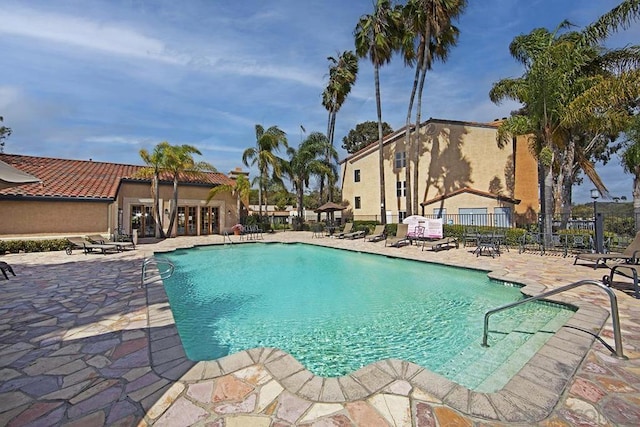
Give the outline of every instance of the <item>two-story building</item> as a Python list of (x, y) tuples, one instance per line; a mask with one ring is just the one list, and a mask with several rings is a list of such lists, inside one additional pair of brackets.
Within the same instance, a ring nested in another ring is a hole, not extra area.
[[(539, 207), (537, 163), (530, 151), (528, 138), (523, 136), (516, 137), (508, 144), (500, 146), (496, 139), (499, 121), (488, 123), (476, 123), (435, 119), (429, 119), (421, 125), (419, 139), (412, 127), (409, 146), (405, 142), (405, 127), (383, 138), (383, 157), (385, 188), (385, 219), (387, 223), (400, 222), (407, 216), (406, 201), (407, 190), (406, 167), (410, 168), (410, 183), (413, 190), (414, 170), (418, 170), (418, 202), (417, 213), (431, 217), (442, 217), (446, 223), (506, 226), (535, 222)], [(356, 219), (381, 221), (380, 175), (379, 170), (380, 145), (376, 141), (341, 161), (343, 199), (349, 201), (350, 213)]]
[[(45, 237), (57, 237), (92, 234), (112, 235), (117, 232), (128, 234), (137, 233), (138, 237), (155, 237), (155, 225), (150, 180), (138, 177), (138, 172), (145, 166), (5, 154), (0, 154), (0, 160), (20, 170), (38, 178), (40, 182), (0, 189), (0, 238), (8, 238), (40, 236)], [(185, 175), (179, 177), (177, 211), (177, 219), (170, 233), (168, 229), (170, 212), (173, 208), (173, 182), (171, 177), (162, 174), (159, 189), (159, 201), (162, 224), (168, 235), (202, 235), (215, 234), (230, 230), (233, 225), (239, 221), (237, 197), (228, 191), (219, 192), (211, 201), (207, 202), (209, 191), (216, 185), (234, 185), (233, 179), (221, 173), (208, 172), (196, 177)]]

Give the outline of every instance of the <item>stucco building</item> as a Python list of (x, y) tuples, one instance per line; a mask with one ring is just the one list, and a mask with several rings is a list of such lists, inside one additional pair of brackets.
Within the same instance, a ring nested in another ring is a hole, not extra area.
[[(40, 183), (23, 185), (0, 190), (0, 238), (41, 237), (57, 237), (94, 234), (111, 235), (118, 232), (132, 235), (135, 229), (139, 237), (153, 237), (155, 233), (152, 208), (151, 183), (149, 179), (138, 178), (136, 174), (143, 166), (5, 154), (0, 154), (0, 160), (40, 179)], [(237, 197), (228, 191), (219, 192), (210, 202), (205, 201), (212, 187), (219, 185), (233, 185), (234, 181), (223, 173), (206, 173), (199, 177), (180, 176), (178, 189), (177, 220), (170, 235), (199, 235), (214, 234), (229, 230), (238, 220)], [(161, 176), (159, 194), (162, 223), (166, 232), (169, 224), (169, 215), (173, 207), (173, 182), (170, 176)]]
[[(407, 187), (412, 184), (406, 181), (406, 166), (410, 168), (412, 182), (415, 168), (419, 170), (418, 201), (417, 213), (427, 216), (442, 216), (446, 223), (506, 226), (534, 222), (539, 209), (537, 164), (528, 147), (527, 137), (516, 137), (510, 143), (500, 147), (496, 140), (497, 130), (500, 122), (476, 123), (435, 119), (429, 119), (421, 125), (419, 140), (412, 128), (410, 147), (405, 146), (405, 127), (386, 136), (383, 141), (383, 154), (385, 189), (385, 219), (387, 223), (399, 222), (407, 216), (406, 203)], [(379, 168), (379, 145), (375, 142), (341, 161), (343, 199), (349, 201), (350, 212), (356, 220), (381, 220), (381, 209)]]

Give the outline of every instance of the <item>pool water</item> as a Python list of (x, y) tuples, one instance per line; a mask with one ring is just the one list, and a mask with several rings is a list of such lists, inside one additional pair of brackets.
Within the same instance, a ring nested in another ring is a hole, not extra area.
[[(276, 347), (288, 352), (315, 374), (323, 376), (342, 376), (376, 361), (392, 358), (413, 362), (471, 388), (488, 387), (487, 379), (519, 349), (526, 348), (527, 359), (570, 317), (572, 311), (546, 303), (531, 303), (491, 316), (490, 348), (481, 347), (484, 314), (487, 310), (523, 298), (519, 288), (488, 279), (486, 273), (464, 269), (302, 244), (246, 244), (242, 245), (202, 247), (159, 255), (170, 259), (176, 266), (175, 274), (164, 283), (180, 336), (188, 357), (193, 360), (212, 360), (232, 353), (257, 347)], [(536, 336), (534, 348), (526, 342)], [(504, 378), (495, 387), (502, 385), (509, 378)], [(521, 366), (527, 360), (515, 362)]]

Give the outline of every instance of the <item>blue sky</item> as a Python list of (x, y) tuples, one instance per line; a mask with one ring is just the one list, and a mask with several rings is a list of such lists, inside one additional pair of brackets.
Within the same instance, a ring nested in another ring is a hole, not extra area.
[[(1, 1), (0, 50), (4, 62), (0, 70), (0, 113), (14, 133), (6, 142), (5, 153), (140, 164), (139, 149), (151, 150), (160, 141), (197, 146), (203, 158), (223, 173), (241, 165), (241, 153), (255, 142), (255, 124), (277, 125), (287, 133), (290, 144), (296, 146), (304, 136), (301, 126), (308, 132), (326, 130), (327, 111), (321, 106), (321, 94), (327, 81), (328, 57), (353, 48), (353, 31), (359, 17), (373, 10), (372, 0), (287, 0), (257, 1), (195, 0), (175, 1), (87, 0)], [(519, 76), (523, 71), (509, 55), (508, 46), (515, 35), (525, 34), (538, 27), (554, 28), (565, 18), (582, 28), (618, 4), (617, 0), (470, 0), (466, 13), (458, 23), (462, 35), (446, 64), (436, 64), (427, 79), (421, 117), (484, 122), (506, 116), (518, 106), (509, 102), (496, 106), (487, 98), (491, 85), (502, 78)], [(356, 84), (337, 118), (335, 143), (342, 158), (347, 154), (340, 148), (342, 137), (359, 122), (376, 119), (372, 65), (363, 59)], [(383, 119), (395, 129), (403, 127), (413, 74), (398, 58), (381, 70)], [(598, 168), (612, 195), (631, 198), (632, 176), (623, 174), (617, 157), (606, 167)], [(616, 47), (640, 41), (640, 23), (610, 39), (609, 45)], [(576, 202), (590, 201), (588, 194), (593, 185), (586, 183), (573, 191)]]

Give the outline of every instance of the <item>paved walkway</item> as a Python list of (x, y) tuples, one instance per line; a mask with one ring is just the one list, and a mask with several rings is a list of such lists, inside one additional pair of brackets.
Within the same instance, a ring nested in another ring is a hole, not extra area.
[[(277, 349), (252, 349), (214, 361), (194, 363), (185, 357), (162, 286), (139, 287), (142, 258), (156, 251), (221, 242), (221, 236), (169, 239), (155, 244), (141, 245), (137, 250), (111, 255), (87, 255), (77, 252), (69, 256), (63, 252), (7, 255), (1, 258), (13, 266), (17, 276), (0, 282), (0, 425), (23, 426), (69, 425), (73, 426), (134, 425), (271, 426), (303, 425), (316, 426), (389, 426), (396, 425), (439, 426), (451, 425), (640, 426), (640, 301), (631, 297), (629, 282), (615, 282), (620, 310), (625, 354), (630, 360), (612, 358), (607, 348), (586, 333), (563, 327), (502, 390), (496, 393), (476, 393), (410, 363), (395, 360), (381, 361), (339, 379), (315, 377), (287, 354)], [(439, 252), (421, 251), (415, 247), (385, 248), (385, 244), (311, 237), (311, 233), (289, 232), (266, 236), (265, 241), (298, 241), (487, 270), (495, 277), (528, 285), (527, 292), (538, 293), (546, 286), (551, 288), (584, 279), (600, 279), (606, 270), (572, 265), (572, 259), (513, 251), (496, 258), (476, 257), (463, 248)], [(592, 285), (567, 292), (561, 299), (581, 306), (569, 324), (595, 332), (605, 323), (601, 336), (613, 346), (611, 321), (606, 319), (607, 295)]]

